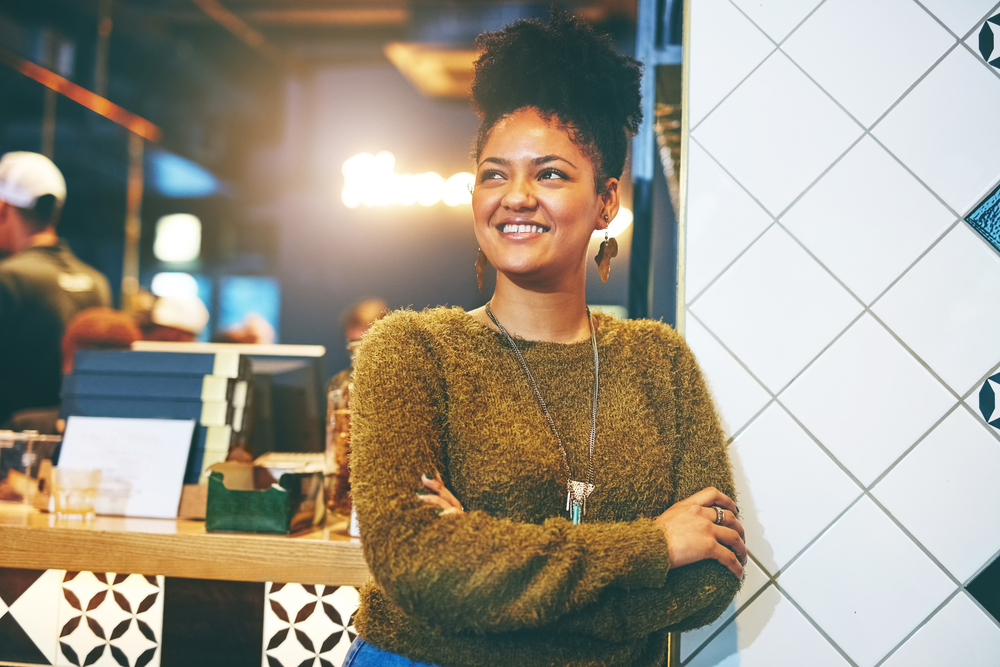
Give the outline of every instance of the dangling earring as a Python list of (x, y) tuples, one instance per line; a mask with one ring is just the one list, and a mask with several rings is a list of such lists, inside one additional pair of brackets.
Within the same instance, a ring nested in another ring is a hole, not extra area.
[[(595, 258), (602, 281), (606, 283), (609, 277), (611, 259), (617, 256), (618, 252), (618, 245), (615, 238), (609, 238), (609, 233), (606, 227), (605, 232), (605, 238), (599, 247), (599, 251)], [(605, 214), (604, 219), (607, 224), (609, 221), (609, 216)]]
[(487, 258), (484, 252), (479, 247), (476, 264), (476, 272), (479, 291), (482, 292), (483, 288), (483, 276), (485, 268), (487, 264)]

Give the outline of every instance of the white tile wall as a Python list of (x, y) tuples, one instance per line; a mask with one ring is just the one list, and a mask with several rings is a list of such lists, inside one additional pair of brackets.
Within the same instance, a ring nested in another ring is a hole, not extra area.
[[(866, 136), (782, 217), (782, 225), (799, 240), (857, 296), (866, 304), (870, 304), (955, 222), (956, 217), (870, 136)], [(689, 261), (700, 263), (689, 251)], [(696, 219), (694, 210), (690, 209), (691, 219)], [(698, 166), (692, 160), (691, 170)], [(692, 172), (692, 188), (696, 185)]]
[(942, 665), (960, 665), (964, 667), (995, 667), (1000, 653), (1000, 628), (989, 620), (967, 594), (961, 592), (883, 663), (884, 667), (938, 667)]
[(997, 178), (995, 157), (1000, 151), (1000, 134), (995, 131), (996, 109), (1000, 107), (1000, 86), (996, 75), (982, 59), (959, 45), (936, 67), (872, 130), (872, 134), (959, 214), (964, 215), (995, 185)]
[[(960, 588), (1000, 550), (1000, 491), (1000, 430), (986, 425), (977, 412), (979, 385), (1000, 365), (1000, 255), (959, 219), (1000, 182), (1000, 136), (995, 129), (1000, 100), (1000, 74), (981, 60), (973, 32), (1000, 8), (995, 0), (696, 0), (691, 10), (691, 132), (688, 157), (687, 278), (688, 334), (729, 431), (750, 550), (760, 567), (749, 588), (721, 620), (682, 639), (682, 662), (700, 667), (835, 665), (894, 667), (930, 665), (1000, 665), (1000, 626)], [(725, 53), (746, 49), (746, 59), (735, 62)]]
[(955, 38), (912, 0), (827, 0), (783, 45), (782, 49), (821, 86), (866, 127), (870, 127), (917, 79), (955, 43)]
[(1000, 512), (994, 511), (1000, 504), (1000, 441), (963, 406), (949, 416), (873, 489), (873, 495), (960, 581), (965, 582), (1000, 550)]
[[(843, 111), (784, 54), (779, 51), (771, 56), (732, 93), (692, 132), (692, 136), (773, 215), (778, 215), (861, 136), (863, 129)], [(795, 105), (786, 104), (788, 97), (797, 100)]]

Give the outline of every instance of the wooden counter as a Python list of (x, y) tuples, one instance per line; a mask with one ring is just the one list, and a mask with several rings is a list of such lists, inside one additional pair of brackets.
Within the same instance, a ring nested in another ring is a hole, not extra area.
[(0, 502), (0, 567), (42, 570), (53, 569), (79, 571), (133, 573), (187, 578), (255, 582), (291, 582), (358, 587), (367, 579), (368, 571), (359, 542), (325, 528), (289, 536), (219, 533), (207, 533), (202, 521), (98, 517), (92, 522), (58, 520), (54, 515), (39, 512), (20, 504)]

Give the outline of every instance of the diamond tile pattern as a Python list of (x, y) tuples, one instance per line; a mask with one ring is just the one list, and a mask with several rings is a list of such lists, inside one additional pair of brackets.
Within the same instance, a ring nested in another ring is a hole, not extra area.
[[(701, 0), (691, 4), (692, 28), (699, 31), (691, 37), (694, 43), (711, 43), (713, 48), (700, 50), (696, 58), (691, 59), (691, 81), (689, 114), (691, 126), (695, 126), (756, 67), (775, 49), (774, 43), (758, 29), (728, 0)], [(725, 40), (717, 39), (717, 35), (727, 35)], [(707, 20), (700, 20), (703, 14)]]
[(860, 495), (861, 491), (787, 414), (779, 405), (773, 404), (736, 439), (730, 451), (738, 488), (748, 549), (767, 571), (775, 573), (785, 565)]
[(777, 392), (790, 381), (861, 312), (863, 307), (817, 263), (782, 229), (773, 226), (697, 300), (691, 306), (692, 312), (773, 392)]
[(912, 667), (918, 665), (960, 665), (964, 667), (995, 667), (1000, 656), (1000, 628), (964, 593), (959, 593), (925, 625), (883, 663), (884, 667)]
[(978, 50), (984, 61), (994, 68), (1000, 69), (1000, 14), (996, 14), (986, 21), (966, 39), (966, 43), (974, 50)]
[(732, 0), (734, 4), (747, 14), (749, 18), (776, 42), (780, 42), (819, 4), (821, 0)]
[(357, 635), (353, 627), (353, 616), (358, 606), (358, 591), (351, 587), (268, 583), (264, 620), (265, 648), (262, 667), (332, 667), (341, 665), (350, 645)]
[[(872, 490), (873, 495), (960, 581), (966, 581), (1000, 549), (1000, 513), (993, 511), (970, 511), (970, 508), (1000, 508), (1000, 442), (966, 409), (960, 408), (950, 415)], [(966, 535), (977, 535), (975, 540), (965, 539)]]
[(782, 46), (784, 52), (803, 68), (808, 74), (866, 127), (870, 127), (955, 41), (954, 37), (912, 0), (826, 0)]
[(1000, 108), (1000, 86), (996, 75), (975, 55), (960, 47), (955, 49), (916, 86), (872, 131), (873, 135), (940, 197), (959, 214), (964, 214), (990, 191), (1000, 177), (996, 157), (1000, 151), (1000, 133), (995, 132), (996, 120), (995, 109)]
[(924, 620), (957, 587), (869, 498), (863, 498), (798, 559), (779, 579), (784, 589), (860, 667), (872, 667)]
[(163, 623), (163, 577), (108, 573), (66, 572), (62, 582), (62, 597), (59, 608), (59, 654), (55, 665), (94, 665), (98, 667), (139, 667), (160, 665), (160, 645)]
[(870, 315), (865, 315), (840, 338), (781, 395), (780, 400), (833, 454), (853, 474), (865, 485), (869, 485), (957, 402), (952, 394), (910, 354)]
[(692, 136), (732, 174), (772, 215), (778, 215), (860, 137), (863, 130), (781, 52), (771, 56), (694, 130)]
[(55, 570), (48, 571), (0, 568), (0, 660), (19, 663), (52, 665), (56, 659), (58, 629), (56, 617), (61, 592), (60, 585), (63, 572)]
[[(1000, 613), (1000, 569), (998, 531), (989, 508), (995, 508), (1000, 407), (1000, 376), (1000, 256), (992, 247), (993, 211), (961, 221), (1000, 184), (1000, 135), (994, 130), (1000, 101), (1000, 70), (983, 61), (1000, 56), (1000, 22), (987, 24), (987, 40), (979, 43), (984, 21), (1000, 11), (996, 0), (699, 0), (691, 11), (691, 135), (689, 139), (686, 271), (687, 331), (729, 432), (738, 434), (730, 447), (751, 554), (775, 580), (743, 597), (717, 623), (683, 637), (683, 664), (704, 667), (811, 665), (999, 665), (998, 620), (983, 611), (986, 599)], [(762, 32), (778, 48), (763, 60)], [(746, 61), (727, 63), (735, 49), (747, 49)]]
[(1000, 279), (1000, 257), (963, 223), (951, 231), (886, 293), (873, 307), (873, 312), (940, 376), (958, 395), (965, 395), (1000, 359), (1000, 347), (997, 343), (997, 333), (1000, 329), (1000, 301), (996, 297)]
[(696, 142), (691, 141), (688, 152), (690, 179), (688, 206), (689, 215), (700, 223), (691, 229), (687, 237), (688, 270), (686, 274), (687, 301), (692, 300), (697, 295), (765, 230), (773, 221), (770, 215), (717, 164)]
[(956, 217), (870, 137), (865, 137), (782, 217), (782, 224), (866, 304), (870, 304), (937, 239), (954, 223)]

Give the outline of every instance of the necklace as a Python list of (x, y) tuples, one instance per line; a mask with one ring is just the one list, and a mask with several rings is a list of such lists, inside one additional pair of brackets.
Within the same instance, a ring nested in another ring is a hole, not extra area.
[(587, 313), (594, 356), (594, 378), (591, 423), (589, 438), (589, 456), (586, 482), (573, 480), (564, 446), (538, 386), (513, 338), (498, 320), (487, 303), (485, 309), (488, 316), (508, 341), (533, 390), (550, 428), (557, 442), (562, 455), (568, 481), (567, 486), (567, 510), (574, 525), (581, 523), (586, 511), (586, 501), (595, 489), (593, 457), (594, 458), (599, 387), (599, 357), (592, 317), (588, 308)]

